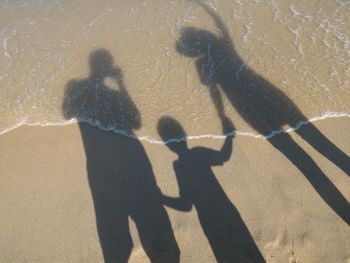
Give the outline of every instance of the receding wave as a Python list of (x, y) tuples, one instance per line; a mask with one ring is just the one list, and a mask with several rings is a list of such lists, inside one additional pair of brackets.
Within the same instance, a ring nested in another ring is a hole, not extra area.
[[(111, 69), (119, 69), (117, 74), (106, 73), (100, 84), (114, 93), (119, 93), (121, 84), (137, 109), (141, 126), (131, 131), (116, 122), (98, 122), (99, 118), (79, 116), (79, 121), (86, 122), (103, 129), (154, 143), (160, 143), (156, 130), (157, 122), (162, 116), (170, 116), (179, 121), (189, 135), (185, 139), (210, 138), (223, 138), (218, 113), (220, 109), (214, 103), (208, 88), (214, 79), (220, 88), (231, 82), (247, 81), (251, 75), (262, 83), (261, 89), (274, 89), (285, 97), (272, 107), (262, 105), (257, 96), (252, 102), (256, 89), (233, 94), (242, 97), (238, 102), (226, 91), (221, 93), (224, 112), (234, 123), (237, 135), (265, 138), (296, 129), (309, 122), (332, 117), (349, 117), (350, 109), (350, 1), (320, 1), (314, 0), (299, 2), (291, 0), (251, 1), (222, 1), (212, 0), (202, 1), (213, 13), (208, 12), (198, 1), (159, 1), (151, 0), (109, 1), (105, 0), (63, 1), (21, 0), (17, 1), (1, 1), (0, 9), (0, 135), (22, 125), (66, 125), (77, 121), (74, 114), (68, 118), (64, 117), (62, 106), (66, 90), (71, 83), (92, 83), (95, 70), (91, 58), (94, 51), (104, 49), (110, 54)], [(252, 127), (252, 121), (245, 116), (245, 101), (252, 111), (255, 102), (259, 107), (257, 114), (271, 117), (274, 111), (277, 117), (280, 111), (289, 107), (283, 101), (288, 101), (302, 118), (294, 118), (290, 128), (274, 127), (263, 133)], [(191, 32), (200, 38), (197, 51), (185, 47), (185, 33)], [(233, 81), (226, 73), (218, 74), (217, 69), (226, 58), (232, 70)], [(231, 50), (224, 51), (223, 40), (231, 43)], [(225, 29), (217, 21), (212, 13), (218, 14)], [(203, 54), (201, 43), (205, 43), (207, 54)], [(264, 102), (270, 102), (266, 91)]]

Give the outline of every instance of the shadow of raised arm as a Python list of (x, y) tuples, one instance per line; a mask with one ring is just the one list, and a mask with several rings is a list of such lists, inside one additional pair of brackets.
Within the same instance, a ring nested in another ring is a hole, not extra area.
[(136, 106), (128, 92), (125, 85), (124, 80), (123, 74), (120, 68), (118, 67), (113, 67), (106, 75), (106, 77), (110, 77), (115, 80), (118, 86), (119, 92), (119, 96), (121, 100), (121, 104), (124, 110), (124, 114), (127, 118), (130, 125), (133, 129), (139, 129), (141, 126), (141, 117), (139, 112)]
[(200, 1), (196, 1), (210, 16), (214, 21), (216, 25), (219, 29), (221, 31), (222, 37), (222, 38), (227, 46), (233, 47), (233, 44), (230, 37), (229, 32), (225, 24), (222, 20), (220, 16), (209, 6), (205, 4)]

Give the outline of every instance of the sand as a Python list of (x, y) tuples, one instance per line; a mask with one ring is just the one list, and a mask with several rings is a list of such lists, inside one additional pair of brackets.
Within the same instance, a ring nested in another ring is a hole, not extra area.
[[(0, 136), (0, 227), (1, 231), (0, 246), (0, 262), (104, 262), (96, 224), (95, 211), (88, 180), (84, 147), (78, 125), (73, 125), (49, 127), (35, 127), (23, 126)], [(231, 158), (222, 166), (213, 167), (213, 172), (230, 201), (238, 211), (266, 262), (350, 262), (350, 228), (321, 198), (299, 170), (266, 140), (237, 135), (233, 142), (233, 152)], [(216, 262), (213, 252), (200, 224), (195, 207), (186, 212), (165, 207), (169, 217), (174, 235), (180, 251), (180, 262)], [(164, 145), (141, 142), (152, 165), (157, 184), (164, 195), (175, 197), (180, 195), (172, 162), (178, 158)], [(313, 159), (346, 199), (350, 200), (350, 177), (292, 132), (291, 135)], [(350, 143), (348, 135), (350, 131), (350, 120), (346, 118), (335, 118), (319, 121), (315, 123), (322, 133), (344, 152), (350, 156)], [(139, 233), (133, 220), (129, 217), (130, 229), (133, 245), (129, 262), (148, 262), (148, 258), (140, 242)], [(219, 150), (223, 143), (221, 139), (201, 139), (188, 141), (189, 148), (199, 146)], [(123, 143), (131, 140), (119, 135), (100, 131), (104, 137), (114, 138)], [(106, 152), (105, 160), (114, 160)], [(114, 162), (115, 169), (124, 164)], [(105, 167), (99, 167), (103, 172)]]
[[(201, 4), (195, 1), (63, 1), (41, 4), (0, 3), (2, 46), (0, 72), (1, 103), (0, 134), (0, 262), (148, 262), (187, 262), (254, 262), (350, 262), (350, 141), (349, 94), (348, 5), (343, 1), (309, 1), (297, 4), (292, 1), (205, 1)], [(164, 116), (170, 116), (180, 122), (189, 136), (218, 137), (189, 140), (187, 149), (182, 148), (180, 158), (165, 145), (154, 143), (158, 138), (157, 121)], [(313, 123), (335, 146), (329, 143), (310, 125), (270, 141), (255, 136), (296, 125), (298, 120), (323, 119)], [(105, 128), (119, 130), (150, 139), (140, 141), (84, 124), (67, 124), (73, 118), (88, 120)], [(230, 140), (222, 138), (222, 122), (226, 116), (233, 121), (239, 135), (233, 139), (233, 151), (230, 155)], [(313, 147), (301, 138), (300, 134), (313, 143)], [(10, 130), (23, 123), (30, 124)]]

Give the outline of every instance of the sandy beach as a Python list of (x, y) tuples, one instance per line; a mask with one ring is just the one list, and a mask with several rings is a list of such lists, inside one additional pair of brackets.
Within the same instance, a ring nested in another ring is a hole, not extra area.
[(251, 262), (292, 263), (350, 263), (350, 93), (349, 86), (350, 66), (350, 1), (298, 1), (293, 0), (249, 1), (186, 0), (172, 1), (142, 0), (117, 0), (51, 1), (27, 0), (23, 1), (0, 1), (0, 262), (122, 262), (183, 263), (212, 262), (247, 263)]
[[(1, 198), (1, 221), (0, 258), (2, 262), (103, 262), (103, 258), (97, 230), (94, 206), (87, 176), (86, 157), (79, 129), (76, 125), (50, 127), (22, 127), (0, 136)], [(216, 177), (232, 203), (238, 210), (259, 249), (267, 262), (350, 262), (350, 233), (349, 226), (327, 206), (303, 175), (290, 161), (272, 147), (266, 140), (238, 136), (234, 139), (232, 157), (222, 166), (217, 166), (213, 170)], [(198, 220), (196, 209), (186, 212), (180, 212), (170, 208), (166, 208), (179, 249), (181, 262), (216, 262), (209, 244)], [(172, 163), (177, 157), (163, 145), (144, 142), (142, 144), (152, 165), (157, 184), (163, 194), (175, 197), (180, 195)], [(299, 138), (295, 133), (290, 134), (310, 155), (343, 195), (350, 201), (349, 176)], [(350, 123), (348, 118), (337, 118), (320, 121), (315, 124), (333, 143), (337, 145), (349, 156), (350, 144), (349, 139)], [(130, 231), (133, 242), (133, 247), (129, 262), (148, 262), (133, 220), (129, 217)], [(206, 139), (188, 141), (189, 147), (202, 146), (216, 150), (221, 147), (223, 140)], [(122, 136), (100, 131), (119, 140), (133, 140)], [(122, 164), (114, 163), (117, 169)]]

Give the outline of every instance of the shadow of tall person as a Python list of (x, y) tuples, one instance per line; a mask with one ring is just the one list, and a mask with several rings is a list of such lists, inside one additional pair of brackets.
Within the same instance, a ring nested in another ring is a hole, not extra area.
[[(129, 258), (133, 245), (129, 229), (128, 216), (135, 222), (142, 245), (151, 262), (179, 262), (179, 251), (167, 213), (161, 202), (161, 195), (153, 173), (152, 166), (142, 145), (138, 140), (102, 130), (84, 122), (90, 122), (107, 128), (109, 124), (117, 127), (127, 135), (134, 136), (133, 130), (141, 126), (140, 114), (128, 93), (124, 84), (121, 69), (113, 65), (113, 58), (107, 50), (99, 49), (92, 52), (90, 56), (90, 63), (91, 69), (90, 76), (86, 79), (70, 81), (67, 85), (63, 107), (64, 116), (68, 119), (74, 118), (78, 120), (86, 154), (87, 162), (88, 179), (94, 202), (98, 232), (105, 262), (127, 262)], [(118, 88), (113, 89), (106, 84), (108, 78), (116, 82)]]
[[(178, 158), (173, 164), (178, 184), (180, 197), (174, 197), (163, 196), (163, 203), (172, 208), (182, 211), (190, 211), (193, 205), (197, 212), (200, 223), (216, 258), (217, 262), (265, 262), (249, 231), (237, 210), (225, 193), (212, 170), (212, 166), (223, 165), (230, 158), (232, 151), (233, 126), (229, 119), (222, 116), (223, 131), (227, 136), (221, 150), (217, 151), (211, 149), (200, 147), (189, 149), (185, 141), (167, 144), (168, 148), (177, 154)], [(178, 137), (185, 137), (186, 134), (181, 125), (174, 119), (170, 117), (162, 117), (158, 123), (158, 131), (162, 139), (166, 141), (171, 138)], [(227, 133), (232, 131), (232, 135)]]
[[(282, 131), (285, 124), (294, 127), (301, 121), (307, 121), (307, 119), (294, 103), (280, 90), (246, 65), (235, 49), (225, 25), (217, 14), (208, 6), (198, 1), (199, 5), (205, 10), (214, 21), (220, 30), (221, 36), (219, 37), (208, 31), (190, 27), (182, 29), (181, 36), (176, 45), (177, 50), (181, 54), (195, 59), (198, 74), (203, 84), (207, 86), (214, 101), (217, 93), (222, 93), (226, 95), (231, 104), (247, 123), (251, 125), (256, 131), (265, 136), (269, 135), (273, 131)], [(288, 158), (303, 174), (320, 196), (333, 210), (340, 217), (348, 224), (350, 224), (350, 208), (349, 203), (322, 171), (315, 162), (287, 133), (267, 138), (271, 144)], [(322, 134), (314, 125), (311, 123), (295, 131), (318, 151), (350, 176), (350, 158)]]

